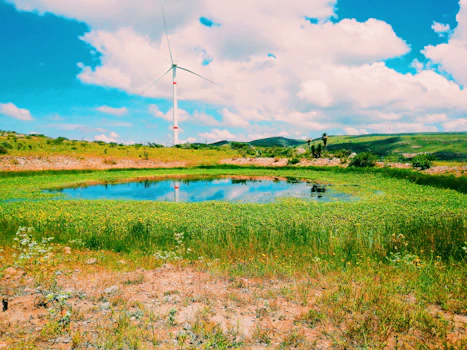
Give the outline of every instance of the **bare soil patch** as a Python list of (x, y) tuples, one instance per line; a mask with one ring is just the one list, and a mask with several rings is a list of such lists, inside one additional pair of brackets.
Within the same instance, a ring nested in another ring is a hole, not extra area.
[(49, 156), (45, 157), (35, 156), (5, 156), (0, 158), (0, 171), (27, 171), (50, 170), (72, 170), (91, 169), (100, 170), (104, 169), (145, 168), (164, 168), (185, 167), (187, 163), (182, 161), (164, 162), (156, 160), (151, 160), (120, 158), (81, 157), (63, 156)]

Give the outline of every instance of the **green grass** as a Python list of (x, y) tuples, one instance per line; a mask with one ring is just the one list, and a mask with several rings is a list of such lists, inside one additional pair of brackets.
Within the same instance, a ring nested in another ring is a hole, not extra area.
[(396, 134), (366, 135), (354, 136), (330, 136), (328, 140), (328, 150), (331, 151), (344, 148), (352, 151), (358, 153), (370, 151), (381, 156), (403, 154), (422, 153), (426, 152), (434, 155), (441, 160), (450, 160), (467, 162), (467, 133), (463, 132), (457, 133), (430, 133)]
[[(291, 281), (290, 286), (280, 290), (280, 297), (311, 308), (294, 324), (313, 328), (319, 325), (322, 333), (330, 325), (329, 337), (336, 348), (374, 348), (416, 346), (461, 348), (467, 344), (466, 336), (455, 330), (453, 315), (467, 315), (467, 194), (461, 192), (452, 177), (430, 177), (414, 172), (383, 169), (295, 168), (273, 169), (224, 166), (207, 166), (198, 168), (125, 171), (61, 172), (2, 177), (0, 183), (0, 246), (11, 246), (18, 226), (34, 226), (36, 237), (53, 236), (56, 243), (69, 245), (74, 249), (105, 250), (114, 252), (139, 266), (142, 261), (157, 261), (156, 253), (180, 257), (174, 264), (197, 266), (229, 276), (233, 280), (239, 277), (278, 278)], [(296, 177), (333, 185), (335, 189), (358, 197), (359, 201), (343, 203), (318, 203), (289, 199), (269, 204), (236, 204), (221, 202), (189, 203), (174, 203), (100, 200), (91, 201), (41, 200), (51, 196), (40, 191), (47, 188), (77, 185), (93, 181), (118, 181), (136, 177), (165, 176), (172, 175), (239, 175)], [(233, 346), (230, 339), (206, 323), (193, 325), (193, 331), (208, 342)], [(279, 346), (286, 348), (303, 345), (305, 336), (292, 330)], [(123, 344), (124, 339), (138, 340), (139, 329), (129, 327), (111, 334), (125, 334), (127, 338), (115, 338), (113, 344)], [(253, 335), (255, 341), (265, 343), (270, 341), (271, 330), (257, 327)], [(447, 338), (450, 332), (457, 332), (459, 339)], [(29, 201), (4, 201), (26, 197)], [(131, 279), (128, 284), (139, 283), (137, 279)], [(183, 232), (183, 238), (174, 236)]]
[(112, 143), (79, 141), (75, 140), (67, 140), (55, 139), (43, 136), (36, 136), (22, 135), (14, 133), (2, 133), (0, 130), (0, 145), (7, 150), (6, 156), (36, 156), (45, 158), (55, 156), (67, 156), (79, 158), (99, 157), (108, 161), (118, 161), (119, 158), (123, 158), (155, 160), (163, 162), (183, 162), (189, 165), (206, 164), (213, 164), (217, 163), (222, 159), (238, 156), (238, 152), (227, 148), (199, 149), (167, 148), (157, 148), (140, 145), (128, 145)]
[[(392, 179), (381, 173), (356, 171), (352, 172), (335, 171), (246, 169), (190, 169), (186, 170), (158, 170), (85, 173), (4, 178), (0, 180), (0, 199), (27, 198), (32, 201), (4, 202), (0, 204), (0, 224), (10, 236), (20, 226), (33, 226), (39, 234), (52, 234), (62, 243), (78, 238), (83, 240), (89, 248), (129, 252), (140, 251), (150, 254), (157, 250), (170, 250), (174, 245), (174, 233), (184, 232), (188, 246), (196, 248), (186, 257), (193, 259), (202, 256), (230, 263), (252, 258), (260, 262), (266, 254), (264, 268), (270, 271), (281, 271), (292, 262), (298, 267), (306, 268), (315, 257), (340, 265), (352, 262), (360, 255), (383, 261), (393, 253), (416, 254), (427, 260), (439, 255), (444, 261), (463, 261), (465, 254), (461, 247), (467, 240), (465, 222), (467, 215), (465, 205), (467, 196), (458, 192), (413, 184), (409, 180)], [(39, 201), (53, 195), (40, 192), (46, 188), (75, 185), (93, 181), (115, 181), (132, 177), (160, 176), (180, 173), (193, 175), (200, 174), (275, 175), (299, 177), (332, 184), (340, 191), (349, 192), (361, 200), (351, 203), (333, 203), (319, 204), (290, 199), (271, 204), (233, 204), (221, 202), (189, 203), (184, 204), (125, 201)]]

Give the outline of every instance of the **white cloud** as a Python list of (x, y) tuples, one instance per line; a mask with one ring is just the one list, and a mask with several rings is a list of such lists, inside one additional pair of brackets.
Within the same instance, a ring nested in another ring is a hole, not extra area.
[[(415, 60), (411, 63), (417, 74), (401, 74), (385, 65), (384, 60), (405, 55), (410, 49), (403, 38), (399, 38), (389, 24), (374, 18), (362, 23), (349, 18), (336, 23), (328, 20), (335, 14), (336, 0), (298, 0), (291, 2), (268, 0), (221, 2), (217, 0), (173, 0), (166, 8), (172, 51), (179, 64), (219, 83), (220, 88), (186, 72), (178, 71), (177, 80), (180, 100), (200, 101), (216, 106), (222, 117), (220, 121), (205, 113), (180, 111), (180, 122), (216, 127), (213, 131), (204, 134), (212, 136), (224, 132), (227, 127), (248, 128), (248, 135), (238, 135), (237, 139), (269, 134), (277, 135), (279, 131), (300, 137), (333, 129), (350, 133), (391, 129), (403, 132), (437, 129), (429, 122), (444, 123), (461, 119), (467, 114), (467, 91), (430, 68), (437, 65), (462, 84), (467, 84), (467, 0), (460, 0), (461, 8), (457, 18), (459, 24), (449, 37), (449, 43), (425, 48), (426, 63)], [(87, 23), (91, 29), (81, 39), (101, 55), (101, 65), (94, 68), (80, 64), (79, 79), (85, 83), (118, 88), (131, 94), (138, 94), (170, 67), (169, 58), (160, 12), (161, 0), (140, 0), (137, 7), (125, 0), (77, 1), (67, 0), (7, 0), (23, 11), (49, 12)], [(147, 97), (172, 99), (172, 86), (169, 74), (145, 93)], [(150, 110), (151, 114), (170, 123), (172, 118), (171, 110), (164, 114), (154, 105)], [(218, 27), (208, 28), (198, 22), (202, 15), (222, 24)], [(433, 30), (448, 34), (447, 26), (435, 22)], [(305, 20), (305, 16), (317, 18), (320, 23), (312, 24)], [(208, 57), (214, 60), (206, 67), (201, 63)], [(267, 58), (268, 53), (275, 54), (276, 59)], [(446, 115), (447, 120), (438, 119), (440, 115)], [(271, 130), (263, 129), (266, 123)]]
[(332, 103), (332, 97), (327, 86), (325, 82), (321, 81), (314, 80), (310, 80), (302, 83), (301, 88), (297, 95), (299, 97), (307, 100), (311, 103), (319, 107), (329, 107)]
[(359, 129), (351, 127), (344, 127), (344, 131), (345, 131), (347, 135), (357, 135), (368, 134), (368, 131), (364, 129)]
[(229, 126), (242, 128), (246, 128), (249, 126), (249, 122), (242, 117), (229, 111), (227, 108), (222, 108), (221, 113), (223, 118), (222, 120), (224, 125)]
[(111, 142), (115, 142), (115, 143), (119, 142), (118, 139), (120, 136), (114, 132), (111, 132), (108, 136), (104, 134), (99, 135), (95, 135), (94, 138), (95, 141), (101, 141), (109, 143)]
[(451, 29), (449, 24), (444, 24), (434, 21), (432, 26), (431, 28), (437, 33), (441, 36), (444, 36), (447, 32), (451, 31), (449, 30)]
[(434, 114), (423, 116), (418, 117), (414, 120), (417, 122), (427, 124), (433, 124), (447, 121), (448, 119), (447, 115), (443, 113), (441, 114)]
[(97, 110), (107, 114), (109, 114), (117, 116), (122, 116), (127, 114), (128, 112), (127, 108), (124, 107), (120, 108), (115, 108), (107, 106), (100, 106), (102, 107), (98, 107)]
[(25, 121), (29, 121), (33, 120), (33, 119), (29, 110), (25, 109), (18, 108), (17, 106), (12, 103), (6, 103), (4, 104), (0, 103), (0, 115), (4, 115), (12, 118)]
[(461, 84), (465, 86), (467, 85), (467, 0), (460, 0), (460, 10), (457, 16), (458, 25), (450, 37), (449, 42), (438, 45), (434, 46), (431, 45), (426, 47), (423, 52), (425, 56), (435, 63), (440, 65), (442, 69), (450, 74)]
[[(192, 115), (185, 110), (178, 108), (178, 122), (189, 122), (194, 124), (203, 125), (216, 126), (220, 125), (219, 121), (218, 121), (213, 117), (204, 112), (199, 112), (195, 111)], [(161, 112), (157, 106), (158, 105), (149, 105), (149, 113), (155, 117), (163, 119), (169, 122), (173, 122), (173, 107), (166, 113)]]
[(411, 64), (411, 67), (415, 69), (417, 73), (419, 73), (424, 70), (425, 66), (424, 64), (417, 59), (414, 59)]
[(435, 132), (439, 131), (437, 127), (424, 125), (423, 123), (408, 123), (399, 122), (395, 123), (391, 123), (371, 124), (365, 126), (368, 131), (379, 133), (395, 133), (416, 132)]
[(202, 139), (206, 139), (215, 141), (226, 140), (235, 140), (235, 136), (232, 134), (227, 130), (224, 130), (214, 129), (210, 132), (200, 133), (199, 135)]
[(451, 120), (444, 123), (442, 125), (444, 129), (444, 131), (467, 131), (467, 118), (462, 118), (455, 120)]

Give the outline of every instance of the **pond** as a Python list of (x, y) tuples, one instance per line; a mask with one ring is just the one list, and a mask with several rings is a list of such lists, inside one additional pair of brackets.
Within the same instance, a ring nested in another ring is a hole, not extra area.
[(65, 199), (81, 199), (94, 200), (98, 199), (115, 200), (146, 200), (170, 202), (189, 202), (222, 201), (245, 203), (266, 203), (273, 202), (280, 198), (292, 197), (306, 200), (323, 202), (338, 201), (352, 201), (356, 199), (349, 194), (339, 192), (333, 189), (331, 185), (317, 184), (295, 179), (263, 178), (239, 178), (200, 177), (196, 178), (171, 178), (138, 180), (120, 183), (93, 184), (76, 187), (46, 190), (50, 193), (62, 193)]

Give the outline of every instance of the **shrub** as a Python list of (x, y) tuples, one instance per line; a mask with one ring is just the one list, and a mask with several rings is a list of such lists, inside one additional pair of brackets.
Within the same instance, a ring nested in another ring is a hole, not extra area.
[(8, 152), (6, 148), (0, 145), (0, 154), (7, 154), (7, 152)]
[(351, 166), (358, 167), (374, 167), (378, 158), (377, 155), (374, 154), (370, 152), (364, 152), (356, 155), (351, 161), (349, 165)]
[(288, 160), (288, 165), (294, 165), (299, 163), (300, 161), (301, 160), (296, 157), (294, 157)]
[(0, 146), (6, 149), (13, 149), (13, 146), (9, 143), (5, 141), (5, 142), (0, 143)]
[(420, 168), (421, 170), (425, 170), (431, 168), (432, 164), (433, 157), (426, 154), (420, 154), (412, 158), (412, 164), (413, 168)]
[(54, 145), (59, 145), (63, 143), (63, 141), (67, 141), (68, 139), (64, 137), (60, 137), (56, 138), (53, 142)]

